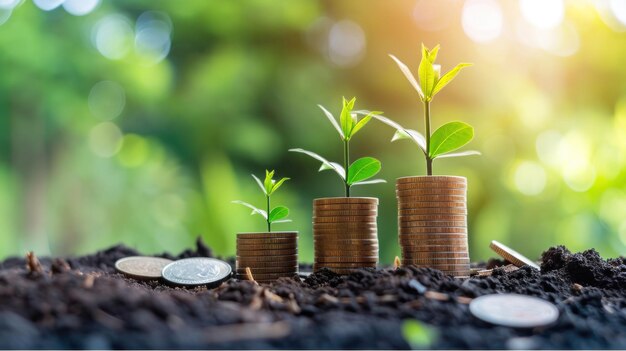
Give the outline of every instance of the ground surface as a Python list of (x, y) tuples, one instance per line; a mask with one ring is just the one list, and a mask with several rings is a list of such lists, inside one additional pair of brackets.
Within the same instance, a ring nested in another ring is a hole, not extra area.
[[(304, 280), (285, 279), (271, 285), (257, 286), (251, 283), (232, 280), (213, 290), (200, 289), (188, 290), (168, 287), (157, 282), (139, 282), (115, 273), (113, 266), (117, 259), (138, 253), (122, 245), (92, 255), (62, 260), (41, 259), (43, 270), (29, 272), (23, 259), (9, 259), (0, 264), (0, 348), (253, 348), (258, 349), (281, 348), (349, 348), (409, 348), (401, 335), (401, 320), (415, 318), (436, 327), (439, 335), (431, 348), (626, 348), (626, 260), (622, 258), (604, 261), (593, 250), (573, 255), (563, 247), (549, 249), (544, 253), (541, 273), (526, 267), (508, 274), (497, 268), (493, 276), (463, 280), (445, 276), (441, 272), (422, 268), (407, 268), (363, 271), (347, 276), (338, 276), (324, 270)], [(485, 294), (511, 292), (542, 297), (556, 304), (562, 314), (556, 324), (546, 328), (523, 330), (492, 326), (471, 316), (467, 305), (471, 298)], [(211, 256), (211, 251), (199, 242), (198, 248), (170, 258), (198, 256)]]

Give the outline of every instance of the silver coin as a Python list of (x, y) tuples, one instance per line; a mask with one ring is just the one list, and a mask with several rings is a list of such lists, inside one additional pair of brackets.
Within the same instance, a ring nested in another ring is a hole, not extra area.
[(472, 300), (469, 306), (470, 312), (476, 317), (482, 320), (490, 323), (509, 327), (522, 328), (528, 328), (544, 326), (555, 322), (559, 316), (559, 311), (555, 305), (547, 301), (534, 297), (516, 294), (493, 294), (482, 296)]
[(170, 283), (177, 285), (189, 286), (210, 285), (218, 285), (231, 276), (232, 268), (228, 263), (217, 259), (209, 258), (188, 258), (175, 261), (169, 264), (163, 268), (162, 273), (163, 279)]

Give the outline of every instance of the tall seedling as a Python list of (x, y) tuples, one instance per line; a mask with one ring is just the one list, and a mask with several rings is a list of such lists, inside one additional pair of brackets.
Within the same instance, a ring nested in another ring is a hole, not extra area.
[(349, 101), (343, 98), (343, 104), (340, 116), (339, 121), (326, 109), (322, 106), (318, 105), (338, 133), (343, 143), (344, 159), (343, 166), (335, 162), (329, 161), (317, 154), (300, 148), (291, 149), (288, 151), (303, 153), (323, 163), (318, 171), (329, 170), (333, 170), (342, 180), (344, 184), (346, 197), (350, 197), (350, 188), (355, 185), (360, 185), (380, 183), (384, 183), (386, 180), (378, 179), (368, 180), (379, 172), (381, 168), (381, 162), (373, 157), (362, 157), (350, 164), (350, 141), (354, 135), (366, 125), (374, 116), (383, 113), (375, 111), (364, 113), (365, 116), (359, 119), (357, 113), (353, 111), (356, 98), (353, 98)]
[(283, 178), (277, 181), (273, 179), (274, 174), (274, 170), (270, 171), (266, 170), (266, 175), (263, 183), (262, 181), (252, 173), (252, 176), (264, 194), (265, 198), (266, 210), (262, 210), (248, 203), (239, 200), (233, 201), (233, 203), (240, 204), (249, 208), (252, 209), (251, 215), (259, 215), (263, 217), (267, 224), (267, 228), (268, 232), (271, 232), (271, 225), (274, 223), (278, 223), (291, 222), (291, 220), (285, 218), (289, 215), (289, 209), (284, 206), (278, 206), (272, 209), (270, 200), (272, 194), (278, 190), (284, 182), (291, 178)]

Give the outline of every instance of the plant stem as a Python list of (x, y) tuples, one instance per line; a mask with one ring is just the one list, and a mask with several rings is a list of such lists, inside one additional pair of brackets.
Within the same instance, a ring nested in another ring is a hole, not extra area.
[(268, 232), (272, 233), (271, 232), (271, 223), (269, 218), (270, 212), (270, 196), (268, 195), (266, 195), (267, 211), (267, 226)]
[(425, 123), (425, 127), (426, 149), (426, 157), (427, 175), (432, 176), (432, 164), (433, 160), (430, 157), (430, 140), (431, 136), (430, 119), (430, 101), (425, 101), (424, 103), (425, 107), (424, 111)]
[(344, 159), (345, 179), (344, 181), (345, 185), (345, 193), (346, 197), (350, 197), (350, 185), (348, 184), (349, 170), (349, 142), (348, 140), (344, 140)]

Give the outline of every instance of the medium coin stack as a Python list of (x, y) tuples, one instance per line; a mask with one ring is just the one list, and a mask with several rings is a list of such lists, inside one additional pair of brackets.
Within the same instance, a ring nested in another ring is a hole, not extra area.
[(247, 280), (246, 267), (250, 268), (254, 280), (260, 283), (268, 283), (282, 277), (292, 277), (298, 274), (298, 257), (297, 250), (298, 232), (273, 232), (269, 233), (238, 233), (236, 247), (237, 252), (236, 261), (236, 271), (238, 279)]
[(327, 267), (338, 274), (346, 274), (358, 268), (369, 267), (377, 267), (379, 250), (377, 232), (377, 220), (378, 198), (345, 198), (327, 198), (315, 199), (313, 205), (313, 227), (315, 255), (313, 270), (316, 271)]
[(443, 176), (426, 176), (398, 178), (396, 185), (396, 191), (399, 215), (398, 219), (399, 235), (399, 240), (403, 258), (401, 264), (435, 268), (454, 276), (469, 276), (469, 257), (467, 235), (467, 214), (466, 199), (467, 181), (465, 177)]

